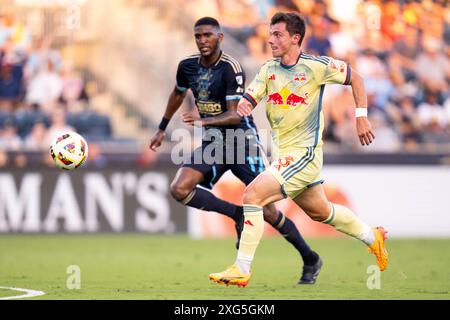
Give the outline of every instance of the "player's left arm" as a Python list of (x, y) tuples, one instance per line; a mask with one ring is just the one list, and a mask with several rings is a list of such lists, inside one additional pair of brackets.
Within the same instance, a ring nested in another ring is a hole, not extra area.
[(202, 124), (202, 126), (226, 126), (239, 124), (241, 120), (240, 116), (237, 113), (237, 109), (238, 101), (240, 100), (227, 100), (226, 103), (227, 107), (227, 111), (219, 115), (213, 117), (205, 118), (201, 120)]
[(183, 122), (188, 125), (195, 126), (193, 125), (202, 126), (227, 126), (232, 125), (239, 124), (241, 120), (240, 116), (237, 114), (237, 110), (238, 100), (231, 100), (227, 102), (227, 111), (219, 115), (202, 119), (191, 113), (183, 113), (182, 116)]
[(322, 72), (321, 84), (336, 83), (346, 85), (351, 85), (354, 99), (356, 106), (356, 112), (355, 110), (357, 134), (362, 145), (369, 145), (375, 138), (371, 125), (367, 117), (367, 97), (364, 85), (364, 81), (360, 74), (353, 69), (346, 62), (328, 57), (320, 57), (316, 65), (319, 67)]
[(358, 73), (350, 67), (351, 73), (349, 84), (352, 86), (352, 91), (355, 103), (357, 108), (355, 113), (356, 119), (356, 127), (358, 136), (362, 145), (368, 145), (372, 142), (375, 137), (372, 127), (368, 119), (367, 114), (367, 97), (364, 85), (364, 81), (360, 74)]

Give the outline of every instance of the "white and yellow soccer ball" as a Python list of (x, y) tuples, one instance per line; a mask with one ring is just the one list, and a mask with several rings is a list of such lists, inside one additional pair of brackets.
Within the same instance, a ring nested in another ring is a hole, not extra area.
[(75, 132), (67, 132), (61, 134), (57, 136), (53, 142), (50, 147), (50, 153), (55, 163), (56, 167), (66, 170), (72, 170), (77, 168), (81, 166), (86, 160), (88, 156), (88, 145), (86, 141), (82, 136)]

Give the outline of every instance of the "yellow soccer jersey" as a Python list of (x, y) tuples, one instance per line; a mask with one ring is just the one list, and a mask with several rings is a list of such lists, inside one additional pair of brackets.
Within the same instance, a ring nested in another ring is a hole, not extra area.
[(302, 147), (322, 147), (322, 133), (324, 125), (322, 106), (322, 100), (325, 84), (329, 83), (350, 84), (350, 68), (347, 63), (325, 56), (313, 56), (302, 53), (294, 66), (284, 66), (279, 59), (271, 59), (263, 65), (254, 79), (245, 92), (244, 96), (254, 107), (266, 97), (266, 113), (271, 126), (274, 145), (280, 151), (287, 151)]

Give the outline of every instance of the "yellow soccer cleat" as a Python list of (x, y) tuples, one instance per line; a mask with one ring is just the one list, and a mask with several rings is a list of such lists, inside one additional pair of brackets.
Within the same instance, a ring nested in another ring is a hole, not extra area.
[(387, 268), (388, 264), (388, 253), (385, 247), (385, 242), (387, 238), (387, 231), (382, 227), (376, 227), (378, 228), (373, 228), (373, 230), (375, 234), (375, 240), (373, 244), (368, 248), (369, 253), (373, 253), (376, 257), (378, 267), (379, 267), (380, 271), (384, 271)]
[(236, 285), (239, 287), (245, 287), (248, 285), (251, 275), (252, 274), (246, 274), (242, 273), (237, 265), (233, 264), (233, 265), (227, 268), (226, 270), (219, 273), (213, 273), (209, 275), (209, 279), (214, 282), (221, 284), (226, 284), (227, 286), (232, 285)]

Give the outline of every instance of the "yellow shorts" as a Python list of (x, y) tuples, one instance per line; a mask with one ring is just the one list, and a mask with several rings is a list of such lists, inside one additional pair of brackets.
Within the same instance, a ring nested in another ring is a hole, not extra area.
[(323, 157), (322, 148), (318, 147), (307, 147), (303, 148), (299, 148), (293, 151), (280, 152), (279, 158), (272, 162), (270, 166), (267, 170), (275, 177), (280, 184), (282, 192), (286, 198), (288, 196), (293, 199), (307, 188), (323, 182), (323, 181), (320, 177), (323, 161)]

